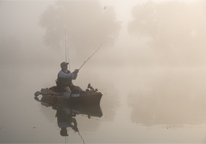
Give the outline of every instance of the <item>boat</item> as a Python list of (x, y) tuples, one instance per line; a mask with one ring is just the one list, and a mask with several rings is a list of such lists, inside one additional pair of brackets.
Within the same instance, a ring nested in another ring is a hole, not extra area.
[(89, 117), (87, 118), (94, 117), (100, 117), (98, 118), (102, 117), (103, 114), (101, 109), (100, 105), (83, 105), (79, 104), (75, 105), (72, 104), (72, 105), (65, 103), (61, 103), (50, 101), (48, 101), (48, 99), (44, 97), (43, 96), (40, 100), (38, 97), (35, 97), (35, 101), (36, 100), (41, 103), (41, 105), (45, 106), (46, 107), (53, 107), (51, 108), (55, 110), (59, 109), (57, 110), (62, 110), (66, 113), (68, 114), (69, 113), (73, 113), (75, 115), (84, 115)]
[(59, 103), (63, 103), (71, 105), (78, 105), (76, 104), (85, 105), (99, 105), (102, 97), (102, 93), (94, 90), (88, 90), (80, 92), (72, 92), (70, 96), (68, 97), (64, 96), (65, 92), (57, 92), (55, 86), (54, 86), (50, 88), (42, 88), (40, 92), (36, 92), (35, 95), (36, 99), (41, 93), (42, 97), (42, 100), (47, 102), (51, 104)]

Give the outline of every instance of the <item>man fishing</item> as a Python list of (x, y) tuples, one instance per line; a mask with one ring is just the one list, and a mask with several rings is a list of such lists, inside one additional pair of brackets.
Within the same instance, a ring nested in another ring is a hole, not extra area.
[(58, 74), (58, 77), (56, 82), (57, 84), (57, 88), (59, 92), (65, 92), (64, 95), (64, 96), (69, 98), (71, 94), (71, 92), (76, 91), (82, 91), (82, 89), (78, 86), (73, 85), (72, 80), (75, 80), (77, 77), (77, 75), (79, 71), (78, 69), (74, 70), (75, 71), (71, 73), (68, 69), (68, 64), (70, 63), (64, 62), (63, 61), (60, 65), (61, 69)]
[(100, 49), (103, 43), (102, 43), (96, 51), (81, 65), (79, 69), (77, 69), (73, 72), (71, 73), (68, 69), (68, 64), (70, 63), (65, 62), (63, 62), (59, 65), (61, 66), (61, 70), (58, 74), (57, 82), (55, 83), (57, 83), (57, 87), (58, 91), (63, 92), (67, 91), (66, 92), (65, 94), (64, 92), (64, 97), (65, 97), (69, 98), (71, 94), (72, 91), (77, 91), (81, 92), (83, 91), (80, 87), (76, 86), (73, 85), (72, 80), (75, 80), (77, 76), (77, 74), (79, 71), (90, 58)]

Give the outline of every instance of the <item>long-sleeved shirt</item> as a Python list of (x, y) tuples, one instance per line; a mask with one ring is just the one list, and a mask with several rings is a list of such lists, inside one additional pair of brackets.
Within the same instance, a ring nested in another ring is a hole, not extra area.
[(71, 74), (70, 71), (66, 70), (68, 71), (64, 71), (62, 70), (58, 73), (58, 77), (63, 78), (73, 78), (71, 79), (75, 80), (77, 76), (76, 74), (72, 72)]

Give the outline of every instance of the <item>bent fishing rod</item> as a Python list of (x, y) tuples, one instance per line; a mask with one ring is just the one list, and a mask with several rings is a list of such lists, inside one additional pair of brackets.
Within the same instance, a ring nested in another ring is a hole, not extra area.
[(84, 62), (80, 67), (78, 70), (80, 70), (89, 59), (100, 49), (103, 44), (102, 42), (101, 44), (95, 52), (85, 61)]

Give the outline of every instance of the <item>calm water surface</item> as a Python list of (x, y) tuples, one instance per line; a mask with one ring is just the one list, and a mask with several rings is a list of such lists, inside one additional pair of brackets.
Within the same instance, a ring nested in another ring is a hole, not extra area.
[[(206, 83), (206, 70), (199, 68), (176, 68), (136, 69), (132, 68), (122, 69), (113, 69), (110, 77), (101, 74), (112, 70), (100, 70), (92, 73), (85, 69), (74, 83), (85, 89), (89, 82), (96, 88), (103, 93), (100, 108), (96, 108), (88, 110), (86, 107), (73, 109), (68, 107), (58, 108), (34, 100), (34, 93), (42, 88), (53, 86), (58, 69), (51, 69), (47, 68), (39, 69), (35, 68), (27, 69), (16, 69), (14, 72), (12, 68), (8, 68), (1, 71), (1, 79), (0, 124), (0, 143), (121, 143), (206, 143), (206, 91), (205, 87)], [(60, 125), (66, 125), (68, 137), (62, 136), (60, 132), (61, 130)], [(87, 111), (85, 112), (72, 117), (68, 116), (70, 111), (79, 112)], [(68, 123), (72, 121), (76, 121), (79, 132), (75, 132), (75, 128)], [(91, 113), (95, 110), (99, 115), (88, 117), (87, 113)], [(62, 120), (69, 119), (64, 124)]]

